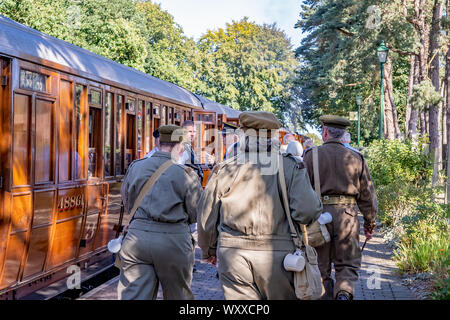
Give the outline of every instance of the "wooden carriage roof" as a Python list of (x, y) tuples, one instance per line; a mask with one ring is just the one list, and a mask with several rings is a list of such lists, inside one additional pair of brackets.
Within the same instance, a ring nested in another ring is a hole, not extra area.
[(179, 86), (144, 73), (113, 61), (64, 41), (50, 36), (0, 15), (0, 53), (34, 62), (43, 60), (63, 66), (76, 71), (82, 74), (92, 75), (94, 79), (107, 80), (156, 95), (196, 107), (202, 107), (201, 103), (197, 97), (189, 91)]
[(198, 98), (201, 102), (205, 110), (217, 112), (215, 113), (220, 114), (226, 114), (227, 118), (238, 118), (241, 111), (232, 108), (222, 104), (220, 104), (209, 99), (203, 96), (197, 95)]

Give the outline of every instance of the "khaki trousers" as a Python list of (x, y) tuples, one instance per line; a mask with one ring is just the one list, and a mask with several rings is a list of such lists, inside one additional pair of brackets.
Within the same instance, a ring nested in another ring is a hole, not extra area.
[(235, 248), (219, 247), (217, 252), (219, 277), (226, 301), (227, 300), (284, 300), (297, 299), (295, 294), (293, 280), (293, 273), (284, 270), (283, 263), (284, 257), (292, 251), (260, 251)]
[(194, 261), (194, 245), (188, 224), (176, 224), (153, 222), (147, 222), (143, 220), (134, 220), (130, 226), (128, 233), (123, 241), (121, 250), (119, 254), (123, 262), (120, 272), (118, 288), (118, 300), (156, 300), (158, 291), (159, 283), (161, 283), (164, 300), (177, 300), (194, 299), (191, 289), (192, 273)]
[[(339, 291), (344, 290), (354, 295), (354, 288), (358, 279), (358, 271), (361, 265), (361, 252), (359, 246), (359, 234), (360, 230), (359, 221), (357, 215), (360, 209), (355, 205), (324, 205), (323, 212), (329, 211), (333, 218), (332, 222), (326, 225), (331, 237), (331, 241), (319, 247), (314, 248), (317, 250), (319, 267), (325, 289), (325, 293), (321, 299), (334, 299)], [(334, 263), (336, 284), (331, 277), (331, 263)]]

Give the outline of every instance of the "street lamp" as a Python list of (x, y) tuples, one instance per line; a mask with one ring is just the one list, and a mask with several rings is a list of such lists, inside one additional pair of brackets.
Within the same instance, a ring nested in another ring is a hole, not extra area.
[(383, 88), (384, 68), (384, 64), (387, 60), (389, 50), (385, 46), (384, 40), (383, 40), (380, 45), (377, 49), (377, 55), (380, 63), (381, 71), (381, 76), (380, 85), (381, 89), (380, 106), (380, 113), (379, 134), (379, 139), (382, 139), (383, 135), (383, 111), (384, 95)]
[(362, 98), (360, 94), (358, 93), (356, 97), (356, 101), (358, 106), (358, 131), (357, 146), (360, 147), (360, 109), (362, 102)]

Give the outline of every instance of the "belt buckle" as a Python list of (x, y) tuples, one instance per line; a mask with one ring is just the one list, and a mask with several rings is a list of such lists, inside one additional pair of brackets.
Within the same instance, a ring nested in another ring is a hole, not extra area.
[(323, 200), (328, 201), (329, 200), (329, 196), (325, 195), (324, 197), (323, 195)]
[(339, 197), (341, 201), (344, 201), (345, 199), (346, 198), (342, 195), (339, 196)]

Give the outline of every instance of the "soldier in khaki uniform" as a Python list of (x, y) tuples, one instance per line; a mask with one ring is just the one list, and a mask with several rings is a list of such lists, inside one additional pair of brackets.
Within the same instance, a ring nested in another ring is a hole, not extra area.
[[(123, 263), (120, 273), (118, 288), (119, 299), (127, 300), (134, 299), (156, 299), (160, 281), (162, 286), (164, 299), (194, 299), (190, 288), (194, 261), (194, 242), (188, 225), (196, 222), (198, 202), (201, 196), (202, 190), (198, 177), (193, 169), (185, 167), (174, 162), (158, 179), (153, 187), (143, 199), (130, 224), (119, 255)], [(179, 126), (169, 125), (159, 127), (160, 139), (160, 150), (155, 152), (152, 157), (133, 162), (127, 173), (127, 181), (126, 203), (128, 208), (132, 207), (142, 188), (149, 178), (162, 164), (171, 159), (175, 162), (184, 150), (182, 143), (183, 136), (172, 134), (175, 130), (182, 130)]]
[[(347, 119), (336, 116), (327, 115), (319, 117), (322, 123), (322, 136), (324, 144), (318, 148), (318, 162), (321, 192), (324, 211), (330, 212), (333, 218), (332, 222), (326, 225), (331, 237), (331, 242), (327, 243), (320, 247), (316, 247), (323, 283), (326, 291), (322, 299), (352, 300), (354, 287), (358, 277), (357, 272), (361, 264), (361, 253), (359, 245), (359, 221), (357, 216), (360, 211), (364, 218), (364, 233), (369, 240), (372, 236), (377, 212), (377, 199), (367, 164), (360, 153), (345, 147), (340, 139), (345, 132), (345, 128), (351, 124)], [(304, 163), (307, 168), (311, 184), (314, 184), (313, 158), (311, 148), (304, 154)], [(336, 284), (331, 277), (331, 263), (334, 263), (336, 274)]]
[[(283, 263), (284, 257), (295, 249), (281, 198), (281, 191), (278, 180), (279, 141), (276, 137), (281, 124), (271, 112), (244, 112), (239, 115), (242, 130), (245, 134), (241, 137), (238, 154), (215, 167), (210, 177), (201, 200), (198, 222), (198, 238), (203, 258), (214, 264), (218, 259), (218, 269), (222, 288), (226, 299), (296, 299), (293, 281), (293, 273), (284, 270)], [(290, 156), (285, 155), (283, 161), (291, 215), (294, 223), (308, 224), (318, 219), (322, 209), (320, 199), (311, 187), (307, 173), (301, 162)], [(272, 135), (266, 135), (265, 129), (271, 130)]]

